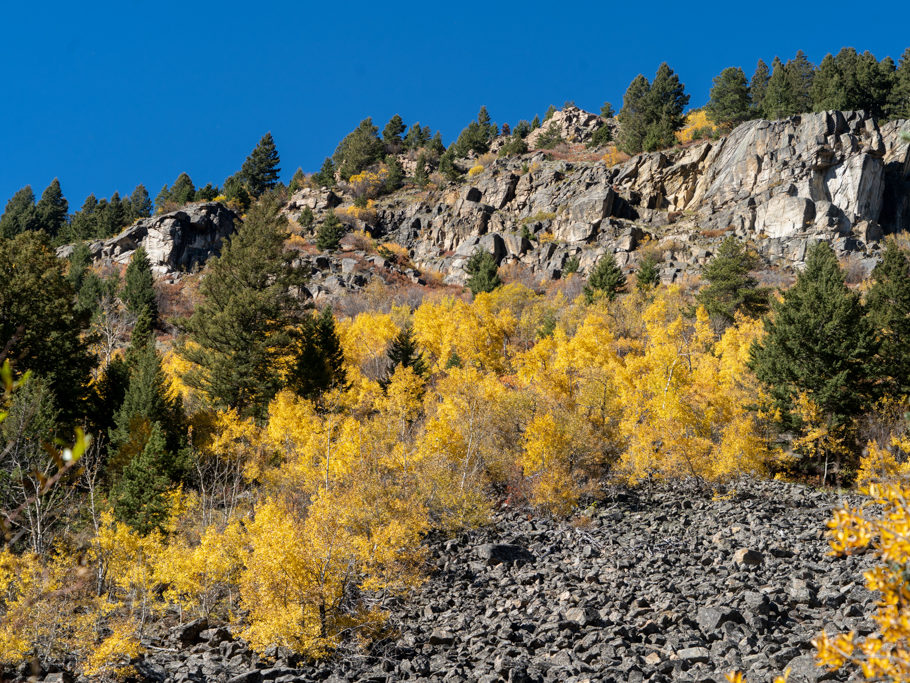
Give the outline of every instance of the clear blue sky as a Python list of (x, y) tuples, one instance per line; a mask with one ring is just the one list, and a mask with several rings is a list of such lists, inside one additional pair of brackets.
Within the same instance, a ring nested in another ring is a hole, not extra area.
[(713, 7), (691, 3), (646, 2), (596, 3), (523, 2), (389, 3), (281, 1), (237, 2), (106, 0), (80, 3), (49, 0), (41, 4), (5, 2), (0, 27), (3, 102), (0, 108), (0, 208), (18, 188), (30, 183), (38, 195), (56, 175), (74, 211), (88, 194), (129, 193), (137, 183), (145, 184), (152, 196), (186, 170), (197, 185), (219, 183), (236, 170), (266, 130), (273, 132), (286, 181), (298, 166), (315, 171), (341, 138), (368, 115), (381, 127), (394, 113), (440, 130), (448, 144), (484, 103), (497, 123), (527, 119), (569, 99), (595, 112), (606, 99), (619, 109), (626, 86), (638, 72), (650, 77), (664, 60), (680, 75), (695, 107), (706, 101), (713, 76), (728, 66), (742, 66), (750, 77), (758, 58), (789, 57), (802, 48), (813, 62), (846, 45), (896, 59), (910, 43), (910, 3), (898, 1), (865, 5), (854, 2), (714, 3)]

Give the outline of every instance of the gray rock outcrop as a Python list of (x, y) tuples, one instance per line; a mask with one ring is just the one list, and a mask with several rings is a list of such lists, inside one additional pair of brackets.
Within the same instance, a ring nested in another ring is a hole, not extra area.
[[(134, 251), (141, 245), (145, 248), (154, 271), (160, 274), (165, 274), (190, 271), (202, 266), (209, 257), (219, 253), (224, 239), (233, 233), (238, 218), (236, 214), (220, 203), (211, 202), (189, 205), (177, 211), (139, 220), (111, 239), (91, 243), (90, 250), (93, 260), (120, 263), (128, 263)], [(65, 257), (72, 253), (72, 245), (58, 248), (58, 256)]]

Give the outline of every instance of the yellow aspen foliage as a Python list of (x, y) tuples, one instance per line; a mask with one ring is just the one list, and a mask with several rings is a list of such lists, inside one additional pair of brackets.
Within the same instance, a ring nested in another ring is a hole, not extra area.
[(111, 633), (92, 649), (83, 667), (84, 674), (91, 678), (99, 678), (105, 680), (124, 680), (134, 677), (136, 673), (135, 668), (130, 665), (130, 661), (140, 656), (144, 651), (137, 634), (135, 624), (130, 621), (121, 621), (110, 626)]
[(398, 456), (402, 466), (407, 469), (407, 458), (404, 448), (414, 435), (416, 422), (422, 413), (423, 404), (422, 400), (425, 392), (426, 381), (409, 367), (398, 365), (393, 373), (385, 392), (378, 396), (374, 406), (381, 416), (376, 426), (393, 449), (400, 449)]
[(511, 455), (502, 451), (502, 443), (497, 440), (497, 427), (507, 390), (498, 377), (482, 372), (475, 367), (451, 368), (449, 375), (441, 380), (437, 387), (439, 401), (428, 408), (428, 422), (416, 448), (421, 469), (421, 481), (430, 511), (444, 528), (457, 528), (479, 523), (488, 518), (490, 503), (486, 490), (492, 473), (504, 474), (508, 469)]
[(338, 500), (330, 496), (313, 498), (304, 521), (298, 518), (294, 509), (273, 499), (267, 500), (257, 508), (254, 520), (248, 526), (248, 543), (250, 551), (240, 583), (242, 604), (248, 613), (249, 624), (242, 633), (254, 649), (262, 651), (271, 644), (283, 645), (312, 658), (326, 657), (338, 644), (343, 633), (359, 633), (367, 638), (377, 632), (384, 620), (382, 614), (359, 606), (353, 610), (343, 609), (350, 588), (358, 581), (360, 566), (357, 555), (358, 544), (337, 508)]
[[(865, 486), (874, 482), (885, 482), (906, 479), (910, 474), (910, 460), (907, 455), (910, 451), (910, 443), (906, 437), (902, 439), (892, 435), (891, 439), (890, 448), (880, 446), (874, 441), (869, 441), (867, 445), (867, 452), (860, 460), (856, 483), (860, 486)], [(900, 454), (899, 461), (896, 454)]]
[(161, 597), (168, 604), (177, 605), (195, 617), (209, 617), (216, 614), (226, 619), (233, 611), (234, 589), (238, 582), (244, 559), (243, 552), (244, 533), (240, 520), (235, 518), (225, 525), (210, 525), (194, 540), (187, 534), (173, 536), (164, 551), (153, 556), (151, 560), (154, 578), (165, 587)]
[(344, 352), (345, 366), (349, 380), (356, 384), (361, 384), (364, 378), (377, 381), (385, 371), (387, 362), (386, 351), (390, 343), (400, 331), (390, 313), (365, 312), (359, 314), (352, 319), (345, 319), (338, 321), (336, 329)]
[(463, 365), (472, 365), (491, 373), (501, 374), (508, 370), (508, 344), (517, 327), (518, 321), (510, 309), (501, 305), (501, 298), (489, 293), (481, 293), (470, 303), (449, 296), (438, 302), (426, 302), (414, 313), (414, 332), (416, 340), (429, 354), (432, 371), (443, 371), (453, 355), (457, 355)]
[(621, 459), (621, 468), (631, 484), (646, 478), (692, 477), (712, 479), (760, 469), (770, 456), (755, 418), (745, 408), (754, 399), (753, 386), (738, 379), (749, 374), (743, 363), (750, 336), (737, 331), (721, 345), (716, 344), (707, 314), (699, 307), (694, 323), (675, 311), (678, 307), (677, 293), (672, 289), (658, 295), (645, 311), (646, 338), (641, 353), (626, 353), (616, 372), (617, 391), (623, 414), (618, 426), (626, 447)]
[(718, 128), (710, 119), (704, 109), (700, 109), (691, 112), (686, 116), (683, 127), (675, 133), (678, 141), (684, 144), (699, 138), (707, 137), (714, 133)]
[(525, 445), (519, 460), (525, 475), (532, 479), (532, 503), (546, 507), (557, 514), (567, 514), (576, 505), (579, 492), (573, 481), (572, 474), (572, 464), (571, 441), (563, 423), (558, 423), (552, 414), (538, 414), (532, 419), (525, 432)]
[[(804, 392), (799, 392), (794, 403), (794, 413), (802, 425), (801, 435), (792, 442), (793, 449), (802, 453), (808, 458), (824, 464), (824, 473), (827, 474), (828, 465), (832, 458), (836, 459), (849, 453), (846, 426), (832, 424), (827, 414)], [(823, 475), (822, 482), (827, 477)]]
[(869, 500), (859, 508), (845, 507), (836, 511), (828, 524), (831, 545), (834, 553), (844, 555), (870, 548), (881, 563), (864, 574), (866, 588), (881, 593), (876, 612), (872, 616), (878, 627), (875, 632), (862, 637), (853, 632), (833, 635), (822, 633), (813, 641), (820, 665), (835, 670), (849, 665), (861, 672), (867, 680), (910, 681), (910, 586), (907, 572), (910, 561), (910, 487), (902, 483), (873, 483), (868, 488)]
[(70, 552), (56, 552), (43, 558), (31, 552), (16, 555), (4, 547), (0, 552), (0, 666), (14, 666), (34, 655), (43, 660), (59, 659), (72, 655), (84, 656), (94, 643), (97, 624), (104, 602), (96, 593), (90, 572), (79, 565), (78, 556)]

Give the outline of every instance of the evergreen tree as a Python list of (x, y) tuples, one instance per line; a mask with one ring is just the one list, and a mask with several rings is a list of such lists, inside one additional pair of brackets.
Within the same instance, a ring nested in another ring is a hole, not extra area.
[(772, 314), (766, 321), (764, 338), (752, 346), (750, 366), (768, 389), (776, 407), (780, 410), (785, 425), (792, 425), (794, 402), (798, 392), (805, 392), (835, 425), (843, 425), (867, 405), (872, 392), (870, 362), (876, 350), (873, 328), (863, 310), (858, 296), (847, 287), (833, 250), (827, 242), (818, 242), (808, 251), (805, 269), (799, 273), (795, 285), (783, 293), (783, 301), (771, 303)]
[(333, 155), (333, 159), (340, 172), (342, 178), (346, 180), (352, 176), (364, 170), (381, 159), (384, 152), (384, 147), (378, 136), (378, 128), (373, 125), (371, 118), (367, 118), (362, 121), (355, 130), (350, 133), (340, 142)]
[(279, 166), (280, 160), (271, 132), (267, 132), (262, 138), (244, 162), (240, 171), (240, 175), (248, 190), (254, 198), (277, 186), (280, 170)]
[(429, 139), (430, 128), (428, 127), (421, 128), (420, 121), (412, 125), (404, 139), (404, 146), (408, 149), (413, 149), (415, 150), (425, 146)]
[(640, 153), (644, 147), (644, 140), (649, 126), (648, 97), (650, 89), (650, 82), (640, 74), (632, 80), (623, 97), (623, 106), (617, 118), (620, 125), (617, 141), (619, 149), (631, 155)]
[(252, 201), (239, 172), (224, 180), (224, 194), (227, 201), (237, 206), (242, 214), (250, 207)]
[(439, 172), (450, 181), (456, 181), (461, 175), (454, 163), (454, 153), (451, 148), (440, 157), (439, 166)]
[(749, 92), (751, 101), (751, 114), (754, 118), (763, 116), (765, 98), (768, 86), (768, 82), (770, 75), (769, 69), (767, 65), (763, 60), (759, 59), (754, 73), (750, 82)]
[(144, 309), (149, 313), (153, 327), (157, 326), (158, 318), (158, 309), (151, 264), (144, 247), (139, 246), (135, 251), (125, 272), (125, 276), (122, 297), (129, 311), (137, 315)]
[(615, 112), (611, 103), (609, 102), (604, 102), (601, 108), (600, 112), (600, 116), (607, 119), (615, 117)]
[(600, 258), (590, 274), (583, 291), (587, 302), (591, 303), (601, 295), (611, 301), (623, 290), (626, 284), (626, 277), (617, 263), (614, 254), (607, 254)]
[(60, 410), (65, 422), (84, 414), (84, 400), (87, 395), (87, 386), (95, 360), (88, 350), (89, 340), (84, 334), (88, 325), (88, 315), (74, 305), (75, 293), (64, 273), (65, 262), (57, 257), (49, 247), (46, 236), (39, 232), (24, 232), (11, 239), (0, 239), (0, 349), (4, 350), (17, 372), (31, 371), (49, 382), (55, 396), (55, 403)]
[(158, 213), (164, 213), (165, 205), (170, 202), (170, 188), (166, 183), (161, 189), (155, 199), (155, 208)]
[(72, 253), (69, 258), (69, 264), (66, 277), (74, 292), (78, 292), (82, 286), (84, 280), (92, 261), (91, 252), (87, 243), (83, 242), (75, 243)]
[(423, 377), (427, 375), (428, 367), (422, 353), (419, 351), (412, 327), (408, 325), (401, 330), (391, 343), (387, 353), (389, 364), (384, 376), (380, 381), (380, 385), (384, 388), (388, 387), (396, 368), (400, 366), (411, 368), (416, 375)]
[(319, 172), (313, 175), (317, 184), (322, 187), (330, 188), (336, 186), (335, 171), (335, 166), (331, 158), (326, 158), (323, 163)]
[(185, 172), (180, 174), (175, 181), (168, 194), (168, 201), (172, 202), (180, 206), (193, 201), (195, 197), (195, 187), (189, 175)]
[(541, 127), (541, 122), (539, 116), (537, 115), (536, 114), (530, 125), (532, 131), (537, 129)]
[(132, 220), (135, 220), (151, 216), (152, 204), (149, 194), (144, 185), (140, 184), (132, 191), (129, 201), (131, 209), (130, 213)]
[(216, 406), (237, 409), (242, 415), (262, 415), (281, 384), (277, 368), (293, 347), (293, 332), (303, 315), (301, 298), (298, 291), (305, 281), (302, 271), (293, 267), (294, 253), (283, 249), (287, 236), (286, 219), (280, 212), (283, 204), (270, 194), (265, 194), (249, 211), (243, 224), (225, 243), (220, 256), (210, 259), (200, 285), (201, 300), (192, 316), (184, 324), (189, 344), (182, 344), (178, 351), (195, 367), (183, 378), (189, 385), (204, 391)]
[(740, 311), (752, 317), (763, 312), (767, 309), (768, 293), (758, 287), (758, 282), (749, 274), (758, 264), (758, 256), (735, 237), (729, 236), (721, 244), (713, 258), (703, 269), (702, 276), (709, 284), (698, 293), (696, 299), (699, 305), (703, 306), (711, 317), (725, 327), (734, 322), (736, 312)]
[(881, 392), (897, 397), (910, 394), (910, 348), (907, 343), (910, 338), (910, 256), (891, 239), (886, 246), (881, 261), (872, 272), (872, 285), (867, 294), (866, 303), (868, 313), (880, 341), (880, 345), (877, 363), (877, 372), (882, 382)]
[(211, 202), (219, 195), (218, 188), (213, 187), (211, 183), (207, 183), (204, 187), (197, 189), (194, 196), (194, 201), (199, 202)]
[(555, 106), (551, 104), (546, 111), (544, 117), (543, 122), (547, 122), (556, 112), (557, 110)]
[(678, 77), (666, 63), (662, 63), (658, 69), (646, 99), (649, 125), (643, 142), (645, 151), (652, 151), (676, 144), (675, 132), (684, 126), (684, 110), (690, 99), (684, 92), (684, 85), (680, 82)]
[(786, 68), (787, 82), (791, 91), (796, 113), (804, 113), (812, 110), (811, 88), (814, 75), (814, 67), (808, 60), (802, 50), (799, 50), (793, 60), (788, 61)]
[(893, 76), (893, 86), (892, 91), (889, 97), (889, 114), (892, 118), (903, 119), (910, 119), (910, 48), (907, 48), (902, 55)]
[(428, 162), (426, 152), (421, 151), (416, 161), (414, 181), (420, 188), (425, 187), (429, 181), (429, 177), (427, 171), (427, 164)]
[(293, 194), (304, 187), (306, 180), (305, 176), (302, 170), (302, 168), (298, 167), (291, 179), (288, 188), (288, 193), (290, 197)]
[(642, 261), (636, 274), (636, 286), (639, 291), (647, 291), (657, 286), (660, 281), (658, 266), (658, 261), (654, 256), (649, 254)]
[(53, 238), (57, 236), (66, 223), (69, 205), (62, 193), (59, 182), (56, 177), (44, 191), (36, 206), (37, 220), (40, 228)]
[(85, 200), (80, 210), (75, 213), (71, 218), (70, 222), (62, 228), (60, 237), (66, 242), (79, 242), (93, 239), (98, 236), (97, 225), (97, 217), (95, 214), (98, 202), (94, 194), (90, 194)]
[(302, 327), (298, 342), (295, 364), (289, 379), (289, 388), (303, 398), (315, 401), (326, 392), (335, 388), (344, 388), (346, 384), (346, 373), (343, 366), (344, 360), (342, 347), (336, 330), (334, 317), (330, 307), (326, 307), (319, 315), (308, 315)]
[[(138, 435), (141, 442), (148, 431), (139, 424), (160, 424), (169, 452), (176, 453), (185, 445), (184, 418), (178, 402), (170, 399), (167, 392), (167, 381), (151, 335), (140, 334), (135, 335), (128, 356), (129, 380), (123, 401), (114, 416), (114, 426), (109, 436), (113, 460), (117, 460), (116, 452)], [(175, 469), (168, 474), (175, 480), (181, 478), (183, 473)], [(120, 469), (129, 461), (125, 457), (120, 463)], [(143, 444), (139, 443), (134, 452), (141, 450)]]
[(405, 131), (406, 127), (401, 117), (396, 113), (389, 121), (384, 128), (382, 134), (382, 138), (388, 150), (393, 152), (399, 149), (402, 143), (402, 135)]
[(498, 266), (493, 253), (477, 248), (468, 260), (465, 266), (465, 270), (468, 275), (467, 285), (474, 296), (484, 292), (490, 292), (502, 285), (498, 272)]
[(404, 171), (397, 157), (393, 155), (388, 155), (385, 159), (385, 163), (388, 169), (388, 174), (385, 180), (384, 185), (385, 191), (391, 193), (398, 189), (402, 186), (404, 179)]
[(168, 493), (173, 490), (176, 484), (167, 474), (174, 457), (168, 451), (161, 426), (157, 423), (153, 423), (142, 451), (126, 465), (119, 480), (111, 492), (114, 515), (117, 520), (130, 526), (142, 535), (146, 535), (156, 530), (164, 531), (169, 512)]
[(15, 193), (7, 203), (3, 214), (0, 218), (0, 238), (12, 238), (19, 234), (39, 229), (40, 222), (35, 204), (35, 199), (31, 186), (27, 185)]
[(346, 232), (345, 227), (337, 217), (334, 211), (330, 209), (326, 213), (325, 217), (317, 233), (316, 242), (316, 246), (322, 251), (333, 251), (337, 249)]
[(706, 108), (711, 119), (718, 124), (733, 126), (748, 119), (750, 115), (750, 101), (747, 81), (742, 69), (735, 67), (728, 67), (715, 77), (710, 94), (710, 100)]
[(763, 101), (763, 117), (772, 120), (779, 119), (797, 113), (796, 108), (788, 82), (785, 66), (777, 56), (772, 63), (772, 71), (768, 81), (767, 87)]

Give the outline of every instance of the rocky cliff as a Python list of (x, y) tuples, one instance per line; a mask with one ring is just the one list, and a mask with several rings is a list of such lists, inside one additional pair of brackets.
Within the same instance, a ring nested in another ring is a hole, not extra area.
[[(140, 220), (111, 239), (90, 243), (90, 251), (94, 260), (127, 264), (134, 250), (141, 246), (145, 248), (154, 270), (160, 274), (190, 271), (202, 265), (213, 254), (219, 254), (223, 239), (233, 233), (238, 216), (219, 202), (189, 205), (178, 211)], [(58, 249), (58, 256), (65, 257), (72, 253), (72, 245)]]
[[(631, 268), (640, 257), (639, 246), (646, 241), (658, 245), (663, 279), (670, 282), (686, 271), (698, 271), (717, 242), (729, 233), (751, 241), (774, 266), (799, 267), (809, 242), (829, 239), (841, 255), (852, 255), (867, 272), (874, 264), (879, 241), (885, 234), (910, 229), (910, 155), (899, 134), (908, 122), (890, 122), (882, 127), (866, 113), (832, 111), (793, 117), (773, 122), (758, 120), (742, 124), (725, 137), (672, 150), (640, 155), (613, 167), (601, 162), (552, 161), (542, 152), (493, 161), (482, 172), (457, 185), (453, 184), (428, 192), (404, 191), (378, 201), (376, 215), (364, 225), (372, 234), (407, 246), (416, 264), (444, 273), (448, 283), (463, 283), (465, 261), (477, 247), (491, 251), (501, 263), (521, 263), (544, 277), (557, 278), (570, 258), (577, 258), (584, 273), (604, 252), (615, 252), (621, 265)], [(321, 209), (344, 203), (345, 198), (329, 192), (305, 189), (293, 197), (288, 208), (291, 216), (307, 205), (319, 216)]]

